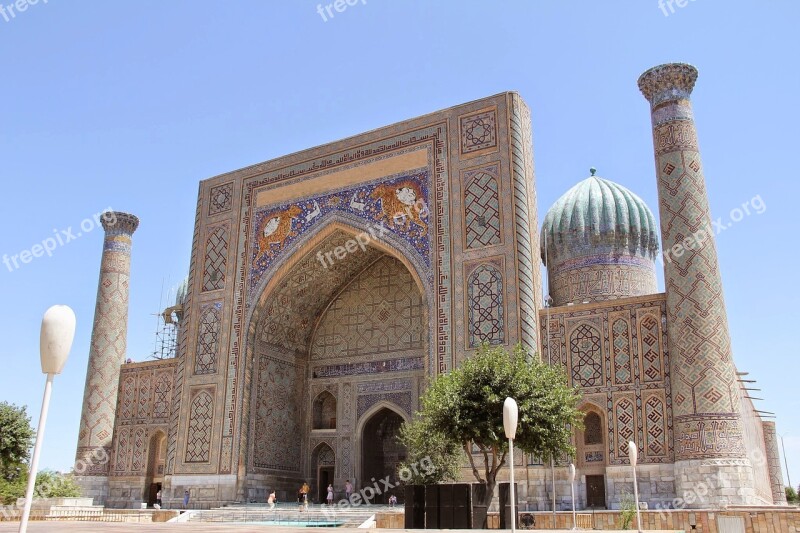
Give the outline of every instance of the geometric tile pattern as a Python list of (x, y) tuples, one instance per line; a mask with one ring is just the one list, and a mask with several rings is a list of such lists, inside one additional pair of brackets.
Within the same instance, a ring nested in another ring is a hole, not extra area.
[(227, 227), (223, 226), (219, 226), (211, 232), (206, 241), (206, 251), (203, 280), (203, 291), (209, 291), (221, 289), (224, 287), (226, 271), (226, 266), (229, 237)]
[[(265, 469), (300, 473), (300, 455), (297, 450), (301, 426), (297, 414), (303, 410), (302, 391), (305, 374), (304, 366), (282, 358), (273, 357), (264, 353), (258, 357), (256, 401), (254, 408), (255, 422), (253, 461), (255, 467)], [(273, 352), (289, 359), (293, 359), (294, 355), (290, 353)]]
[(540, 248), (537, 212), (537, 203), (533, 162), (533, 145), (530, 110), (518, 95), (513, 94), (509, 117), (509, 129), (511, 149), (511, 165), (513, 184), (514, 228), (513, 232), (505, 230), (514, 235), (517, 274), (519, 297), (520, 343), (531, 353), (539, 350), (537, 318), (537, 311), (542, 308), (542, 289), (541, 262), (538, 251)]
[(112, 476), (123, 477), (140, 474), (142, 469), (146, 468), (145, 460), (148, 446), (148, 436), (160, 433), (166, 434), (168, 420), (173, 408), (172, 391), (175, 369), (180, 366), (178, 359), (167, 359), (159, 362), (151, 361), (142, 363), (126, 364), (120, 369), (120, 390), (114, 428), (115, 439)]
[(501, 243), (501, 226), (500, 215), (499, 186), (496, 177), (498, 166), (493, 165), (484, 169), (471, 171), (464, 174), (464, 178), (466, 185), (464, 192), (464, 200), (466, 239), (466, 248), (471, 249), (494, 245)]
[(641, 319), (639, 323), (639, 328), (640, 350), (642, 366), (642, 377), (643, 381), (655, 382), (662, 380), (662, 364), (660, 352), (660, 342), (661, 334), (658, 317), (648, 314)]
[(485, 343), (496, 345), (505, 343), (504, 320), (503, 283), (501, 272), (493, 265), (486, 263), (475, 268), (469, 276), (467, 283), (467, 289), (469, 326), (468, 331), (470, 348), (476, 348)]
[(628, 441), (635, 440), (636, 430), (634, 404), (629, 398), (623, 398), (617, 401), (614, 411), (616, 426), (616, 448), (615, 450), (617, 458), (623, 460), (626, 464), (628, 461)]
[(290, 272), (284, 274), (282, 283), (271, 292), (266, 301), (259, 302), (258, 307), (262, 314), (258, 326), (257, 336), (262, 340), (294, 350), (307, 350), (317, 317), (321, 315), (328, 303), (362, 271), (384, 254), (373, 247), (367, 247), (365, 251), (360, 250), (324, 269), (316, 255), (343, 245), (352, 237), (348, 234), (337, 230), (332, 233), (321, 243), (314, 247), (297, 262)]
[(108, 464), (96, 465), (97, 461), (91, 459), (92, 453), (102, 453), (106, 456), (110, 455), (116, 410), (120, 371), (120, 367), (126, 356), (127, 320), (128, 313), (131, 237), (138, 226), (138, 219), (134, 216), (117, 212), (111, 220), (101, 219), (105, 234), (98, 287), (79, 434), (76, 459), (97, 466), (87, 471), (83, 475), (108, 475)]
[(663, 400), (656, 396), (651, 396), (645, 403), (644, 413), (646, 424), (646, 440), (647, 444), (645, 452), (649, 457), (658, 457), (667, 455), (665, 416)]
[(198, 462), (208, 462), (210, 459), (210, 454), (212, 430), (212, 426), (214, 411), (214, 404), (212, 396), (205, 389), (197, 393), (191, 403), (189, 411), (189, 421), (187, 435), (186, 451), (185, 462), (189, 463)]
[(603, 374), (603, 361), (601, 347), (601, 336), (599, 331), (594, 327), (587, 324), (581, 324), (572, 333), (570, 340), (570, 351), (572, 355), (572, 372), (573, 382), (583, 387), (589, 387), (602, 384)]
[(219, 302), (203, 306), (200, 311), (200, 320), (198, 326), (197, 349), (196, 347), (194, 374), (198, 375), (212, 374), (217, 372), (217, 365), (219, 345), (219, 337), (222, 303)]
[(314, 361), (345, 357), (370, 356), (376, 359), (378, 354), (400, 350), (419, 350), (424, 348), (427, 334), (422, 296), (408, 269), (395, 258), (385, 255), (349, 284), (346, 289), (330, 302), (317, 327), (311, 349), (311, 356)]
[(171, 394), (172, 384), (172, 373), (159, 373), (156, 379), (154, 394), (155, 394), (152, 418), (157, 419), (168, 418), (170, 411)]
[(233, 196), (233, 184), (232, 182), (215, 187), (210, 190), (209, 207), (209, 216), (211, 216), (225, 212), (231, 209)]
[(140, 427), (135, 430), (133, 441), (133, 448), (131, 466), (131, 472), (137, 473), (143, 471), (145, 464), (145, 455), (147, 434), (147, 430), (143, 427)]
[(484, 112), (460, 117), (461, 143), (461, 153), (465, 154), (497, 146), (496, 110), (491, 110)]
[(694, 245), (665, 257), (665, 279), (670, 346), (674, 355), (672, 381), (675, 399), (674, 406), (678, 460), (743, 457), (744, 445), (740, 424), (739, 403), (720, 273), (711, 223), (711, 216), (691, 106), (689, 98), (697, 76), (697, 70), (687, 65), (672, 64), (652, 69), (639, 78), (639, 87), (651, 105), (661, 219), (663, 249), (668, 251), (688, 238), (694, 238)]
[(616, 384), (626, 384), (631, 382), (633, 374), (632, 369), (632, 359), (631, 355), (628, 322), (622, 319), (618, 319), (614, 321), (612, 328), (612, 345), (614, 368), (614, 380)]
[[(578, 311), (565, 307), (555, 308), (550, 311), (540, 310), (540, 316), (543, 360), (559, 365), (571, 376), (572, 384), (580, 387), (585, 400), (606, 408), (607, 436), (602, 447), (608, 464), (620, 466), (627, 457), (627, 449), (621, 458), (618, 451), (617, 414), (617, 402), (622, 398), (627, 398), (631, 404), (625, 403), (619, 414), (626, 418), (627, 425), (626, 436), (632, 436), (641, 447), (640, 462), (645, 463), (670, 463), (674, 454), (669, 358), (665, 331), (658, 329), (657, 343), (648, 343), (659, 355), (660, 366), (663, 370), (659, 381), (645, 381), (641, 361), (640, 324), (652, 316), (659, 328), (666, 315), (665, 296), (656, 294), (647, 300), (617, 304), (613, 302), (588, 310)], [(599, 372), (601, 377), (591, 386), (580, 385), (581, 374), (574, 375), (573, 370), (578, 370), (582, 343), (585, 350), (598, 351), (604, 356), (590, 367), (592, 372)], [(582, 325), (588, 325), (582, 332), (582, 342), (578, 342), (577, 333)], [(594, 451), (583, 447), (578, 452), (582, 459), (585, 451)], [(648, 322), (651, 327), (643, 331), (653, 333), (657, 328)], [(633, 408), (633, 417), (628, 417), (630, 404)], [(632, 427), (629, 420), (635, 421)]]

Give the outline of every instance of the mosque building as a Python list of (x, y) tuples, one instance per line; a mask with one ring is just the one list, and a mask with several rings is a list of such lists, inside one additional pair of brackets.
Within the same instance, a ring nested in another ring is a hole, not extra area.
[[(109, 507), (137, 507), (161, 490), (165, 505), (178, 507), (187, 489), (195, 506), (214, 507), (233, 502), (265, 501), (269, 490), (290, 501), (303, 481), (310, 483), (312, 500), (321, 501), (329, 482), (341, 493), (348, 479), (357, 489), (392, 473), (406, 452), (395, 438), (402, 423), (410, 419), (429, 378), (450, 371), (485, 343), (510, 349), (518, 344), (564, 370), (571, 384), (581, 388), (585, 428), (575, 431), (578, 507), (615, 508), (633, 487), (627, 449), (630, 440), (638, 446), (640, 499), (652, 507), (667, 506), (702, 482), (708, 493), (687, 507), (785, 504), (774, 422), (762, 420), (744, 389), (733, 361), (716, 246), (708, 228), (711, 218), (690, 98), (698, 73), (690, 64), (665, 64), (646, 71), (637, 82), (651, 109), (660, 218), (631, 190), (594, 174), (574, 186), (555, 202), (538, 225), (530, 110), (517, 92), (499, 94), (200, 181), (189, 275), (164, 319), (177, 325), (177, 350), (173, 358), (125, 364), (131, 243), (139, 221), (133, 214), (116, 213), (114, 225), (107, 221), (77, 454), (83, 466), (78, 479), (87, 494)], [(519, 453), (514, 467), (521, 499), (530, 509), (551, 510), (554, 485), (557, 508), (569, 506), (568, 465), (541, 464), (536, 458)], [(665, 292), (658, 292), (655, 269), (664, 264)], [(546, 266), (548, 291), (543, 291), (542, 265)]]

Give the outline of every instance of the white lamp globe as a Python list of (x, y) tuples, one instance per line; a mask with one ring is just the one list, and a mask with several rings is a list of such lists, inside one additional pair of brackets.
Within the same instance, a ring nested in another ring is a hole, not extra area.
[(505, 400), (503, 408), (503, 424), (506, 438), (514, 440), (518, 423), (518, 406), (516, 402), (513, 398), (507, 397)]
[(638, 458), (638, 450), (636, 444), (632, 441), (628, 441), (628, 451), (631, 464), (634, 468), (637, 464)]
[(56, 305), (49, 308), (45, 313), (42, 320), (40, 335), (40, 355), (42, 372), (46, 374), (60, 374), (67, 360), (73, 342), (76, 325), (76, 318), (72, 309), (64, 305)]

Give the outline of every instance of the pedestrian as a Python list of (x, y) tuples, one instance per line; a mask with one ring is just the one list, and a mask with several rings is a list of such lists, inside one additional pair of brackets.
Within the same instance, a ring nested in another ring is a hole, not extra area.
[(269, 505), (270, 509), (274, 511), (276, 502), (276, 494), (274, 490), (272, 490), (267, 500)]
[(185, 490), (184, 492), (183, 503), (184, 509), (187, 509), (190, 497), (190, 493), (189, 490)]
[(394, 507), (397, 502), (397, 498), (396, 495), (392, 494), (389, 498), (389, 503), (390, 507)]
[(155, 505), (159, 506), (156, 508), (160, 509), (162, 505), (162, 492), (160, 488), (157, 492), (156, 496), (156, 500)]
[(349, 503), (350, 499), (353, 492), (353, 486), (350, 481), (350, 479), (346, 480), (345, 489), (346, 498)]
[(328, 506), (332, 506), (333, 505), (334, 493), (333, 485), (329, 484), (327, 488), (327, 502)]

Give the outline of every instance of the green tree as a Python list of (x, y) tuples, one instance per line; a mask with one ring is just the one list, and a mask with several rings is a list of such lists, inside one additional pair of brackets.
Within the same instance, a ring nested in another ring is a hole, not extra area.
[(794, 488), (790, 486), (786, 486), (785, 488), (785, 492), (787, 503), (793, 503), (797, 501), (798, 497), (797, 493)]
[[(430, 444), (435, 444), (440, 449), (446, 449), (444, 443), (455, 444), (467, 455), (472, 472), (477, 481), (486, 486), (486, 505), (491, 505), (498, 472), (506, 462), (508, 447), (503, 428), (502, 408), (506, 397), (514, 397), (519, 407), (519, 422), (514, 445), (520, 450), (544, 459), (561, 457), (565, 454), (575, 455), (571, 440), (572, 429), (581, 423), (581, 417), (577, 407), (580, 397), (577, 389), (568, 386), (567, 378), (560, 369), (546, 364), (519, 346), (510, 355), (504, 348), (482, 346), (475, 355), (467, 359), (456, 369), (435, 379), (421, 398), (421, 409), (411, 426), (421, 420), (431, 432), (431, 442), (420, 440), (428, 449), (415, 449), (415, 440), (406, 441), (410, 456), (425, 455), (431, 453)], [(482, 467), (475, 459), (473, 451), (482, 459)]]
[(398, 476), (404, 483), (415, 484), (433, 484), (456, 480), (459, 476), (461, 463), (463, 457), (461, 445), (457, 442), (448, 438), (438, 429), (432, 425), (430, 419), (424, 417), (417, 413), (411, 423), (406, 423), (401, 426), (399, 440), (408, 450), (407, 459), (398, 466)]
[(0, 402), (0, 476), (4, 480), (12, 483), (20, 478), (27, 468), (25, 464), (29, 457), (35, 434), (25, 407), (21, 407), (5, 402)]
[(35, 489), (35, 496), (41, 498), (58, 498), (77, 497), (81, 496), (81, 490), (72, 473), (66, 474), (49, 470), (44, 470), (37, 474)]

